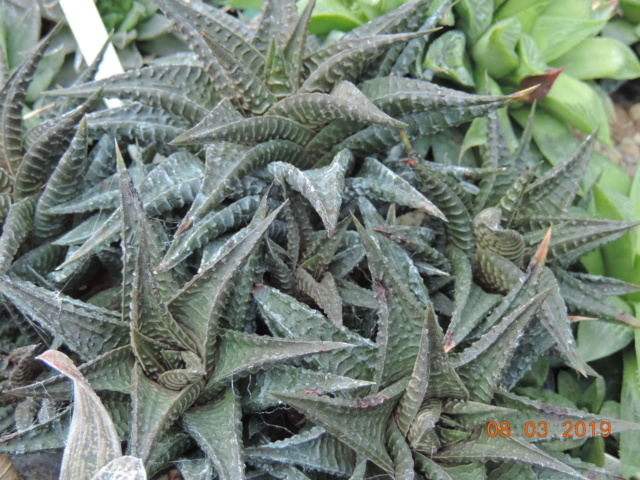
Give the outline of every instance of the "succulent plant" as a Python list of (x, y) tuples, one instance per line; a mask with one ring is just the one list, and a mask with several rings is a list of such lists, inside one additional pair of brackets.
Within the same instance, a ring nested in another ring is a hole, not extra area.
[[(518, 150), (509, 151), (496, 110), (528, 94), (480, 96), (450, 90), (419, 80), (388, 76), (391, 67), (438, 23), (446, 4), (423, 20), (429, 2), (416, 0), (352, 31), (336, 43), (320, 48), (306, 30), (313, 2), (298, 16), (293, 2), (267, 1), (260, 21), (252, 28), (208, 5), (156, 0), (197, 56), (200, 64), (149, 67), (97, 82), (88, 82), (52, 92), (57, 112), (23, 135), (20, 111), (31, 75), (56, 30), (23, 63), (2, 90), (1, 151), (7, 166), (0, 184), (6, 213), (0, 245), (0, 285), (3, 329), (28, 345), (6, 359), (2, 393), (4, 437), (0, 437), (0, 452), (14, 454), (64, 449), (62, 479), (146, 478), (174, 464), (185, 478), (316, 478), (389, 476), (396, 478), (607, 478), (607, 471), (563, 453), (589, 437), (637, 429), (640, 425), (552, 405), (512, 393), (513, 388), (538, 358), (555, 355), (583, 375), (596, 374), (578, 355), (567, 310), (637, 327), (637, 320), (606, 301), (607, 292), (635, 289), (625, 282), (573, 272), (568, 268), (585, 253), (632, 230), (636, 223), (590, 218), (573, 205), (595, 136), (539, 178), (528, 157), (531, 128), (524, 129)], [(454, 126), (488, 114), (488, 142), (480, 165), (451, 165)], [(594, 424), (582, 437), (562, 441), (564, 422)], [(99, 110), (100, 97), (124, 99), (123, 107)], [(35, 356), (46, 347), (51, 349), (38, 357), (63, 375), (45, 374)], [(397, 214), (404, 211), (420, 219), (413, 225)], [(540, 434), (525, 436), (533, 421)]]

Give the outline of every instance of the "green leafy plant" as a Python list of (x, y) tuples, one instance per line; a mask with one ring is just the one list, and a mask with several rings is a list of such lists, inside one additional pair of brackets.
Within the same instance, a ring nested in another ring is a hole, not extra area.
[[(1, 320), (10, 338), (30, 345), (5, 358), (0, 452), (12, 454), (64, 449), (62, 479), (146, 478), (174, 464), (186, 478), (238, 479), (266, 475), (278, 478), (348, 477), (441, 478), (608, 478), (607, 470), (564, 453), (587, 438), (640, 429), (637, 424), (572, 408), (562, 409), (512, 391), (539, 358), (560, 361), (584, 375), (596, 374), (578, 353), (567, 308), (628, 328), (639, 326), (636, 319), (605, 298), (601, 288), (634, 290), (626, 282), (572, 272), (569, 268), (586, 253), (629, 232), (637, 223), (593, 218), (573, 206), (597, 134), (540, 177), (528, 156), (532, 125), (525, 129), (517, 149), (510, 150), (497, 110), (531, 92), (500, 96), (466, 94), (420, 80), (390, 76), (391, 70), (445, 14), (442, 5), (425, 18), (429, 2), (415, 0), (350, 32), (337, 42), (318, 48), (307, 30), (313, 2), (298, 16), (293, 2), (268, 1), (253, 28), (207, 5), (161, 0), (156, 2), (197, 56), (200, 63), (148, 67), (92, 83), (93, 65), (73, 87), (51, 92), (49, 117), (24, 133), (20, 113), (30, 78), (56, 31), (40, 43), (3, 88), (0, 134), (4, 164), (0, 185), (6, 216), (0, 241)], [(477, 165), (452, 165), (459, 152), (456, 126), (487, 114), (487, 145)], [(563, 422), (595, 424), (585, 437), (562, 441)], [(547, 424), (547, 436), (516, 436), (529, 422)], [(493, 435), (488, 422), (509, 422), (513, 435)], [(49, 348), (40, 359), (63, 375), (41, 371), (36, 342)], [(121, 97), (122, 107), (100, 110), (101, 97)]]

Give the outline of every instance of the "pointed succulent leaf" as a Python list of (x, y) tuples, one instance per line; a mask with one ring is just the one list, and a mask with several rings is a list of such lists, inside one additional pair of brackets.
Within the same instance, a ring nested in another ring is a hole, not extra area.
[(250, 383), (248, 390), (249, 394), (243, 403), (243, 407), (255, 411), (263, 411), (281, 405), (279, 401), (265, 391), (275, 391), (287, 393), (303, 391), (304, 392), (313, 392), (317, 394), (323, 394), (356, 389), (373, 385), (372, 382), (360, 380), (318, 371), (310, 370), (294, 366), (278, 366), (257, 373), (251, 376)]
[(0, 238), (0, 273), (3, 274), (8, 270), (21, 245), (27, 237), (32, 227), (34, 219), (36, 205), (37, 201), (36, 197), (32, 196), (15, 203), (10, 207), (9, 212), (5, 220)]
[(448, 220), (445, 227), (449, 235), (449, 241), (468, 256), (471, 256), (474, 248), (474, 239), (471, 218), (468, 211), (458, 196), (447, 188), (447, 184), (441, 180), (437, 174), (422, 167), (421, 163), (414, 161), (408, 162), (416, 173), (423, 190), (446, 217)]
[(198, 445), (212, 462), (220, 480), (241, 480), (245, 479), (244, 468), (244, 454), (242, 444), (242, 411), (233, 388), (229, 388), (224, 394), (206, 406), (186, 412), (183, 417), (182, 424), (185, 429), (196, 441)]
[(594, 422), (593, 429), (588, 428), (584, 436), (588, 437), (608, 435), (619, 432), (632, 431), (640, 429), (640, 424), (606, 416), (596, 415), (582, 410), (560, 407), (505, 391), (498, 391), (495, 398), (498, 406), (512, 408), (515, 412), (502, 417), (511, 422), (511, 428), (522, 431), (526, 422), (531, 421), (537, 425), (541, 420), (548, 425), (548, 435), (541, 437), (521, 437), (526, 441), (538, 443), (552, 441), (567, 432), (567, 424), (562, 422), (570, 422), (571, 426), (581, 421), (588, 425)]
[(500, 461), (512, 461), (526, 464), (563, 473), (568, 478), (585, 479), (581, 474), (532, 444), (514, 436), (506, 437), (490, 437), (487, 433), (485, 428), (480, 428), (474, 434), (466, 439), (443, 448), (431, 457), (436, 460), (446, 461), (467, 462), (475, 460), (485, 461), (489, 460)]
[(87, 145), (87, 133), (86, 120), (82, 119), (77, 129), (75, 136), (66, 152), (60, 160), (39, 199), (34, 218), (33, 235), (40, 241), (56, 237), (63, 231), (67, 218), (47, 212), (50, 208), (63, 203), (75, 197), (79, 193), (82, 185), (77, 179), (83, 177), (88, 166)]
[(335, 281), (330, 273), (326, 272), (319, 283), (303, 268), (298, 268), (294, 275), (298, 289), (313, 299), (320, 307), (334, 324), (338, 326), (342, 326), (342, 303)]
[(142, 461), (138, 458), (130, 456), (122, 456), (111, 461), (99, 470), (90, 480), (147, 480), (147, 474)]
[(484, 402), (490, 401), (501, 376), (507, 361), (516, 347), (518, 339), (532, 315), (534, 315), (549, 294), (549, 290), (540, 293), (522, 305), (507, 316), (487, 334), (460, 354), (453, 363), (471, 394), (471, 398)]
[(183, 349), (197, 350), (195, 344), (171, 315), (163, 299), (162, 293), (156, 279), (151, 262), (158, 259), (161, 254), (157, 239), (152, 232), (138, 194), (126, 169), (120, 151), (116, 148), (122, 215), (123, 280), (123, 304), (129, 303), (129, 316), (132, 328), (154, 340)]
[(437, 393), (458, 397), (466, 397), (466, 390), (450, 364), (444, 351), (444, 338), (433, 313), (423, 309), (416, 297), (401, 278), (397, 270), (384, 255), (371, 236), (358, 221), (354, 220), (367, 254), (369, 268), (376, 283), (377, 298), (383, 315), (387, 310), (388, 326), (378, 326), (388, 333), (382, 337), (387, 344), (385, 348), (386, 352), (380, 354), (379, 359), (382, 363), (382, 381), (389, 382), (409, 375), (414, 366), (419, 349), (421, 335), (424, 328), (425, 318), (428, 323), (429, 335), (430, 379), (432, 395)]
[(553, 225), (553, 234), (549, 247), (548, 258), (563, 267), (570, 266), (587, 253), (620, 237), (638, 226), (640, 222), (617, 220), (584, 218), (564, 216), (558, 217), (531, 217), (529, 221), (534, 230), (524, 235), (526, 247), (525, 255), (530, 255), (534, 245), (540, 242), (550, 225)]
[[(389, 115), (394, 117), (421, 112), (425, 112), (432, 130), (440, 130), (447, 126), (453, 126), (486, 114), (519, 99), (521, 95), (517, 93), (510, 96), (485, 96), (466, 93), (442, 87), (422, 80), (391, 77), (380, 77), (362, 83), (359, 88), (379, 108)], [(427, 125), (420, 126), (420, 131), (426, 131)]]
[(159, 152), (167, 155), (173, 153), (174, 150), (167, 146), (170, 141), (184, 131), (187, 127), (186, 121), (170, 114), (163, 109), (149, 106), (139, 103), (134, 102), (118, 107), (94, 112), (87, 115), (87, 124), (90, 139), (99, 138), (106, 134), (112, 137), (133, 139), (145, 144), (153, 144)]
[(350, 474), (355, 466), (355, 452), (320, 427), (314, 427), (306, 431), (286, 439), (246, 449), (247, 457), (251, 459), (295, 465), (305, 470), (313, 470), (335, 475), (344, 476)]
[(82, 105), (58, 118), (53, 126), (45, 132), (36, 141), (26, 152), (16, 173), (15, 194), (17, 198), (23, 198), (39, 190), (42, 185), (46, 182), (54, 167), (54, 163), (68, 148), (76, 128), (77, 123), (95, 106), (102, 96), (102, 91), (98, 90)]
[[(79, 370), (94, 391), (104, 390), (130, 394), (132, 360), (130, 346), (123, 346), (99, 356), (80, 366)], [(64, 375), (59, 375), (22, 387), (16, 388), (10, 391), (15, 395), (39, 398), (59, 398), (66, 399), (70, 398), (71, 389)]]
[(66, 439), (69, 432), (71, 408), (68, 408), (50, 418), (46, 422), (37, 424), (19, 432), (3, 435), (0, 439), (0, 453), (7, 454), (23, 454), (43, 451), (60, 450), (64, 448)]
[(315, 0), (309, 0), (306, 4), (299, 16), (290, 36), (287, 40), (284, 46), (284, 55), (285, 61), (291, 70), (290, 75), (291, 80), (294, 90), (298, 90), (303, 70), (303, 57), (305, 53), (309, 24), (313, 10), (315, 6)]
[(384, 54), (387, 48), (395, 44), (402, 43), (424, 35), (427, 32), (417, 32), (413, 33), (404, 33), (376, 36), (366, 40), (356, 47), (348, 49), (331, 56), (315, 68), (300, 87), (300, 92), (329, 92), (339, 81), (355, 81), (363, 73), (367, 66)]
[(442, 411), (448, 415), (453, 415), (456, 421), (465, 429), (470, 429), (479, 425), (486, 425), (488, 421), (501, 419), (515, 410), (471, 401), (456, 400), (450, 400), (443, 404)]
[(121, 321), (118, 315), (111, 311), (90, 305), (55, 292), (50, 291), (27, 282), (1, 277), (0, 282), (2, 289), (2, 294), (10, 300), (23, 314), (51, 333), (62, 338), (67, 345), (84, 359), (90, 359), (124, 345), (128, 339), (129, 334), (127, 325)]
[(500, 301), (502, 297), (500, 295), (487, 293), (475, 283), (472, 283), (466, 302), (460, 315), (460, 321), (452, 327), (451, 325), (447, 331), (445, 349), (449, 350), (454, 346), (462, 342), (471, 331), (478, 326), (486, 316)]
[(475, 200), (474, 211), (479, 212), (488, 206), (492, 206), (513, 183), (518, 170), (516, 167), (516, 159), (512, 156), (508, 146), (502, 121), (497, 111), (492, 111), (487, 116), (487, 139), (483, 154), (482, 167), (487, 168), (505, 168), (502, 172), (492, 175), (484, 176), (481, 180), (479, 186), (480, 190), (477, 195)]
[(501, 210), (503, 219), (508, 227), (512, 224), (516, 217), (523, 200), (526, 190), (535, 177), (535, 173), (540, 165), (540, 163), (529, 168), (523, 172), (505, 192), (498, 203), (498, 207)]
[(258, 197), (253, 195), (245, 197), (218, 211), (213, 211), (204, 216), (195, 226), (185, 233), (175, 238), (160, 264), (158, 269), (169, 270), (186, 258), (195, 250), (221, 234), (231, 229), (236, 228), (251, 218), (259, 203)]
[(242, 52), (234, 52), (225, 48), (212, 34), (207, 32), (204, 22), (214, 23), (189, 5), (179, 0), (157, 0), (158, 6), (174, 24), (180, 35), (204, 64), (204, 68), (211, 77), (214, 87), (222, 97), (231, 100), (247, 109), (256, 113), (263, 113), (275, 100), (264, 84), (255, 76), (261, 72), (252, 69), (250, 65), (246, 63), (236, 55)]
[(161, 90), (177, 95), (181, 95), (188, 99), (193, 100), (206, 109), (213, 108), (219, 99), (215, 89), (210, 78), (201, 66), (183, 65), (158, 65), (128, 71), (124, 73), (93, 82), (76, 85), (51, 92), (52, 95), (62, 95), (84, 97), (89, 97), (93, 92), (102, 87), (105, 98), (117, 97), (161, 107), (166, 107), (160, 99)]
[(388, 472), (393, 472), (393, 462), (387, 453), (385, 437), (387, 423), (390, 419), (391, 413), (406, 386), (406, 382), (397, 382), (379, 393), (365, 398), (353, 399), (332, 398), (321, 396), (301, 394), (271, 392), (275, 397), (302, 412), (311, 420), (322, 427), (328, 432)]
[(3, 105), (0, 111), (0, 159), (9, 167), (11, 172), (17, 172), (22, 159), (22, 111), (27, 95), (27, 89), (33, 78), (39, 63), (47, 49), (63, 27), (63, 22), (59, 22), (53, 30), (41, 41), (33, 52), (29, 54), (4, 86), (0, 95)]
[(37, 357), (72, 380), (74, 385), (74, 394), (73, 411), (60, 471), (60, 480), (90, 480), (96, 472), (109, 462), (122, 455), (120, 441), (114, 425), (108, 413), (97, 395), (69, 357), (62, 353), (54, 350), (49, 350)]
[[(457, 343), (454, 339), (454, 332), (459, 332), (461, 324), (464, 320), (465, 307), (468, 302), (472, 286), (472, 269), (470, 261), (464, 253), (457, 249), (452, 249), (450, 255), (453, 273), (456, 280), (454, 286), (454, 299), (453, 297), (454, 307), (453, 314), (446, 334), (447, 344), (445, 348), (449, 349)], [(475, 304), (473, 308), (478, 308)]]
[(274, 176), (287, 184), (307, 198), (321, 218), (329, 236), (333, 235), (338, 219), (344, 185), (345, 174), (352, 162), (352, 155), (346, 150), (338, 153), (329, 166), (312, 170), (302, 171), (288, 163), (276, 162), (269, 164), (269, 170)]
[(359, 176), (351, 179), (350, 186), (354, 189), (356, 193), (367, 195), (375, 199), (381, 199), (419, 210), (447, 221), (445, 215), (427, 198), (414, 188), (405, 180), (378, 161), (373, 158), (369, 157), (365, 159), (362, 167), (359, 172)]
[(132, 404), (131, 427), (128, 450), (130, 454), (145, 461), (149, 458), (152, 449), (166, 429), (170, 427), (194, 402), (201, 390), (204, 382), (200, 380), (188, 386), (181, 391), (175, 391), (165, 388), (146, 377), (140, 366), (136, 364), (132, 377)]
[(334, 88), (331, 94), (317, 93), (303, 93), (287, 97), (272, 106), (268, 112), (271, 115), (277, 115), (289, 118), (303, 125), (320, 126), (339, 119), (366, 124), (381, 124), (402, 127), (407, 125), (390, 117), (380, 110), (350, 82), (343, 81)]
[(259, 117), (249, 118), (211, 128), (206, 125), (198, 125), (171, 141), (171, 145), (181, 145), (204, 144), (222, 141), (231, 141), (243, 144), (254, 145), (265, 141), (277, 139), (287, 140), (300, 145), (304, 145), (313, 137), (313, 133), (298, 122), (281, 116), (270, 115)]
[(313, 254), (302, 263), (301, 267), (310, 272), (314, 277), (318, 278), (326, 269), (329, 264), (335, 256), (336, 252), (343, 241), (345, 234), (351, 222), (350, 217), (346, 217), (338, 223), (334, 235), (323, 240)]
[(425, 397), (429, 383), (430, 370), (429, 353), (430, 336), (429, 326), (435, 323), (435, 314), (431, 304), (427, 315), (434, 317), (434, 319), (430, 320), (426, 318), (421, 335), (418, 353), (414, 364), (413, 371), (405, 392), (396, 410), (394, 423), (403, 437), (407, 436), (410, 427), (419, 411)]
[(356, 346), (348, 350), (337, 350), (318, 357), (313, 361), (324, 371), (335, 374), (342, 375), (358, 379), (368, 380), (372, 377), (369, 365), (375, 357), (375, 345), (361, 337), (357, 334), (343, 327), (339, 327), (329, 321), (319, 312), (298, 301), (294, 298), (270, 287), (262, 286), (253, 292), (262, 316), (271, 332), (278, 336), (300, 340), (304, 339), (325, 341), (346, 342)]
[(272, 162), (283, 161), (300, 166), (306, 163), (307, 159), (306, 153), (300, 146), (285, 140), (272, 140), (255, 146), (250, 149), (237, 151), (237, 146), (224, 145), (220, 154), (207, 159), (207, 166), (201, 188), (199, 193), (177, 231), (177, 235), (184, 233), (194, 224), (199, 221), (221, 203), (234, 187), (234, 183), (242, 179), (253, 171), (265, 166)]
[(218, 333), (219, 320), (224, 311), (224, 307), (233, 287), (237, 280), (240, 268), (255, 249), (265, 233), (268, 227), (282, 208), (281, 206), (260, 222), (255, 225), (240, 241), (234, 242), (232, 238), (217, 260), (210, 268), (199, 273), (179, 291), (175, 295), (169, 302), (169, 309), (175, 319), (189, 330), (198, 343), (199, 351), (204, 357), (206, 369), (210, 371), (215, 354), (215, 346)]
[(584, 285), (595, 291), (599, 294), (608, 296), (611, 295), (622, 295), (636, 292), (640, 290), (640, 286), (633, 283), (629, 283), (616, 278), (602, 276), (583, 273), (565, 271), (564, 273), (579, 281)]
[(519, 214), (525, 216), (532, 214), (545, 215), (558, 215), (564, 213), (572, 203), (576, 195), (589, 160), (598, 132), (596, 131), (591, 135), (569, 156), (540, 178), (527, 187)]
[(394, 465), (394, 478), (401, 480), (415, 480), (414, 462), (411, 450), (403, 434), (402, 434), (395, 421), (390, 420), (387, 425), (387, 446)]
[(301, 341), (275, 338), (267, 336), (262, 336), (221, 329), (220, 337), (218, 341), (218, 356), (212, 376), (206, 388), (205, 395), (217, 389), (225, 380), (241, 378), (253, 372), (275, 363), (301, 358), (312, 354), (329, 352), (333, 350), (349, 348), (354, 346), (343, 342)]

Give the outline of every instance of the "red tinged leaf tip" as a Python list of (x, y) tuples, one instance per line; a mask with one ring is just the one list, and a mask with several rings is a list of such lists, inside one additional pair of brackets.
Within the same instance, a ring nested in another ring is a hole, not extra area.
[(184, 233), (190, 229), (192, 229), (191, 228), (193, 224), (193, 219), (189, 218), (184, 220), (183, 221), (179, 226), (175, 234), (176, 237)]
[(456, 346), (456, 342), (453, 340), (453, 336), (451, 333), (447, 333), (445, 337), (445, 338), (444, 350), (446, 354)]
[(544, 98), (552, 88), (555, 81), (560, 74), (567, 68), (565, 67), (559, 69), (549, 68), (544, 74), (531, 76), (523, 78), (520, 82), (520, 86), (526, 89), (536, 86), (538, 87), (534, 90), (527, 92), (527, 95), (522, 95), (523, 100), (530, 103), (536, 100), (540, 100)]
[(534, 282), (537, 282), (537, 278), (541, 273), (545, 263), (547, 256), (550, 241), (552, 232), (552, 226), (551, 226), (539, 246), (536, 252), (530, 262), (525, 273), (524, 280), (527, 280), (533, 278)]
[(417, 163), (416, 161), (410, 158), (406, 159), (401, 161), (401, 162), (406, 164), (410, 166), (410, 167), (414, 167)]
[(257, 294), (261, 292), (265, 287), (265, 285), (261, 283), (256, 283), (253, 288), (252, 291), (253, 294)]

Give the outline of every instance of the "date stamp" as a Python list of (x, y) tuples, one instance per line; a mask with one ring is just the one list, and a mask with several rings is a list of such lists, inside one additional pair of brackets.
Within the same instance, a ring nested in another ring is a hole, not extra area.
[(611, 433), (611, 424), (607, 421), (585, 423), (581, 421), (566, 421), (561, 424), (557, 424), (545, 421), (534, 422), (530, 421), (521, 426), (512, 426), (510, 422), (505, 421), (501, 422), (492, 421), (487, 423), (487, 434), (491, 437), (499, 436), (504, 437), (517, 436), (545, 438), (547, 437), (568, 438), (582, 438), (586, 436), (591, 437), (599, 436), (608, 437)]

